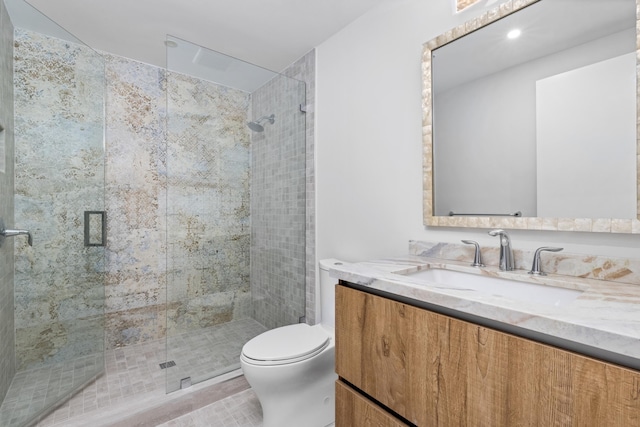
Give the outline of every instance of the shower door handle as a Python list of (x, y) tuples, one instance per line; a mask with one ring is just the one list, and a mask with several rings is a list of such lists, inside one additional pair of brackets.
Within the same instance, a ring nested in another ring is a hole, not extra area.
[(106, 246), (106, 211), (84, 211), (84, 245), (87, 247), (102, 246)]
[(33, 239), (31, 233), (27, 230), (19, 230), (6, 229), (2, 228), (2, 230), (0, 230), (0, 236), (7, 237), (12, 237), (20, 235), (26, 235), (28, 239), (28, 243), (30, 247), (33, 245)]

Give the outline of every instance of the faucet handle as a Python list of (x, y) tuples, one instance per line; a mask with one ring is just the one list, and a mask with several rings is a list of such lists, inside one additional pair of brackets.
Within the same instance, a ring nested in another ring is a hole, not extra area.
[(461, 240), (461, 242), (467, 244), (471, 244), (475, 246), (475, 250), (473, 264), (472, 262), (471, 266), (476, 267), (483, 267), (485, 266), (482, 261), (481, 251), (480, 248), (479, 244), (475, 241), (469, 240)]
[(555, 247), (540, 247), (535, 251), (531, 271), (528, 272), (529, 274), (543, 276), (547, 274), (541, 271), (541, 258), (540, 254), (544, 251), (554, 252), (558, 252), (563, 250), (563, 248)]

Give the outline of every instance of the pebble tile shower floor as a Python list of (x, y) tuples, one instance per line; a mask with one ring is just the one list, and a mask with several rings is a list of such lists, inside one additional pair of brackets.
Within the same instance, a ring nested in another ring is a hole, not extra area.
[[(252, 319), (244, 319), (168, 339), (170, 351), (167, 355), (165, 340), (161, 340), (126, 347), (105, 352), (106, 373), (100, 377), (38, 423), (37, 427), (57, 427), (81, 425), (104, 426), (110, 425), (109, 421), (101, 420), (110, 412), (120, 414), (129, 410), (139, 410), (145, 406), (157, 404), (158, 400), (166, 398), (166, 390), (179, 390), (181, 377), (190, 376), (194, 383), (210, 377), (212, 372), (226, 372), (228, 367), (239, 368), (239, 356), (243, 344), (253, 337), (265, 331), (265, 327)], [(11, 427), (11, 411), (23, 410), (36, 399), (42, 399), (42, 393), (59, 386), (59, 371), (67, 372), (66, 378), (73, 378), (73, 369), (86, 369), (87, 361), (74, 361), (69, 366), (27, 371), (16, 374), (2, 408), (3, 418), (2, 427)], [(259, 404), (252, 391), (248, 390), (212, 404), (221, 418), (221, 424), (214, 423), (208, 418), (209, 424), (197, 424), (197, 417), (187, 426), (217, 426), (224, 427), (247, 426), (261, 426), (261, 413)], [(174, 367), (161, 369), (160, 364), (167, 361), (167, 356), (176, 363)]]

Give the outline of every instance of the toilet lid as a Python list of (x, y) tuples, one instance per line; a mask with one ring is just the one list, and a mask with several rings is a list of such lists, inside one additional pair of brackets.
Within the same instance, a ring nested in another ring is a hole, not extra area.
[(243, 355), (250, 359), (261, 361), (282, 362), (296, 359), (301, 360), (316, 354), (325, 348), (328, 344), (330, 338), (327, 332), (322, 328), (317, 328), (309, 326), (308, 324), (301, 323), (286, 326), (270, 330), (252, 339), (243, 346)]

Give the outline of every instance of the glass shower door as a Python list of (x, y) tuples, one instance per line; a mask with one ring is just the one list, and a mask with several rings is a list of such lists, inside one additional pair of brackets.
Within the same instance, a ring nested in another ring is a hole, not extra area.
[(251, 338), (271, 328), (298, 322), (305, 312), (305, 118), (300, 106), (305, 104), (305, 87), (304, 83), (174, 37), (167, 37), (167, 156), (167, 392), (169, 392), (240, 368), (241, 347)]
[(14, 122), (10, 149), (15, 153), (14, 194), (2, 197), (13, 197), (14, 217), (8, 227), (28, 229), (33, 237), (33, 246), (19, 236), (3, 243), (14, 246), (14, 333), (11, 344), (15, 350), (13, 379), (0, 408), (0, 426), (9, 427), (29, 425), (104, 372), (105, 231), (104, 132), (104, 61), (101, 56), (72, 37), (61, 39), (16, 26), (14, 33), (13, 71)]

